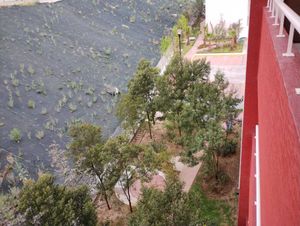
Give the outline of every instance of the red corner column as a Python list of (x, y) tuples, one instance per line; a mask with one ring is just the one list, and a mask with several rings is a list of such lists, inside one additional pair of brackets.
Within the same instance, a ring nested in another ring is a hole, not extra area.
[(248, 45), (248, 51), (246, 75), (245, 93), (244, 102), (244, 113), (243, 120), (241, 154), (240, 177), (239, 211), (238, 214), (238, 225), (243, 226), (248, 224), (249, 202), (249, 195), (251, 159), (253, 155), (252, 150), (255, 150), (252, 147), (253, 138), (255, 131), (255, 127), (258, 122), (258, 115), (257, 80), (259, 60), (260, 42), (261, 35), (262, 15), (263, 9), (266, 5), (266, 1), (258, 0), (251, 0), (250, 9), (249, 34)]

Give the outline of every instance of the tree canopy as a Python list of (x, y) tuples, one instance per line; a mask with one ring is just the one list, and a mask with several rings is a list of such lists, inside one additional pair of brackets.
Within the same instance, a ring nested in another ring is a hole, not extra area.
[(154, 99), (155, 93), (155, 81), (160, 71), (156, 68), (151, 66), (151, 63), (144, 59), (139, 62), (136, 71), (133, 77), (128, 84), (128, 93), (123, 95), (122, 96), (118, 105), (117, 113), (120, 119), (125, 121), (125, 125), (133, 127), (136, 126), (137, 121), (141, 121), (145, 118), (147, 119), (150, 136), (152, 139), (151, 123), (154, 122), (154, 118), (156, 110), (156, 107)]
[(24, 225), (43, 225), (47, 226), (60, 225), (74, 225), (91, 226), (96, 225), (97, 220), (94, 206), (88, 193), (88, 189), (84, 186), (75, 188), (68, 188), (54, 183), (54, 177), (46, 174), (39, 177), (39, 178), (36, 182), (31, 180), (27, 181), (21, 191), (19, 196), (18, 211), (24, 215), (25, 220)]
[(192, 209), (189, 200), (188, 194), (182, 191), (182, 184), (177, 181), (168, 181), (166, 187), (164, 191), (160, 191), (156, 189), (152, 188), (145, 188), (143, 191), (142, 196), (137, 206), (137, 210), (130, 216), (128, 225), (133, 226), (137, 226), (141, 225), (146, 226), (154, 225), (161, 226), (173, 226), (196, 225), (195, 218), (195, 213)]

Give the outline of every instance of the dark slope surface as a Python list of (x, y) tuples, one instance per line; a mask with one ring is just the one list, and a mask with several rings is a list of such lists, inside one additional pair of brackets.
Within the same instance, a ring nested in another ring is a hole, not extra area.
[[(171, 26), (175, 19), (171, 14), (176, 13), (178, 5), (175, 1), (167, 0), (66, 0), (50, 5), (37, 5), (30, 7), (14, 7), (0, 10), (0, 147), (6, 150), (1, 150), (0, 154), (2, 171), (6, 161), (7, 151), (17, 155), (18, 167), (15, 173), (24, 175), (28, 174), (32, 176), (36, 175), (39, 169), (52, 171), (51, 162), (53, 158), (47, 150), (50, 144), (54, 142), (64, 147), (68, 141), (66, 134), (67, 124), (74, 120), (80, 120), (87, 121), (101, 125), (103, 132), (106, 137), (110, 135), (119, 124), (114, 114), (114, 107), (117, 99), (105, 93), (104, 88), (105, 84), (117, 86), (121, 91), (125, 91), (127, 82), (131, 77), (140, 58), (147, 58), (155, 64), (159, 58), (159, 40), (166, 28)], [(22, 133), (22, 141), (18, 144), (9, 140), (9, 133), (12, 128), (19, 128)], [(36, 105), (33, 109), (28, 107), (28, 100), (33, 100)]]

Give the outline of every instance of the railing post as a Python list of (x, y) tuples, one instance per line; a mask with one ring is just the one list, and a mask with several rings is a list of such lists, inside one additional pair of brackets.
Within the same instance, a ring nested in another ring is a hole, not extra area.
[(276, 11), (274, 24), (272, 25), (276, 26), (280, 24), (278, 22), (279, 14), (279, 7), (277, 6), (275, 6), (275, 11)]
[(272, 10), (272, 5), (274, 4), (274, 0), (270, 0), (269, 7), (268, 13), (269, 12), (273, 11)]
[(275, 0), (273, 0), (272, 10), (272, 14), (271, 17), (274, 18), (275, 16), (275, 4), (276, 4)]
[(256, 199), (255, 203), (256, 207), (256, 226), (261, 226), (261, 202), (260, 183), (260, 158), (259, 139), (259, 125), (256, 125), (255, 132), (255, 168), (256, 188)]
[(277, 37), (285, 37), (285, 35), (283, 33), (284, 23), (284, 19), (285, 17), (283, 12), (281, 12), (280, 22), (279, 35), (278, 33)]
[(269, 8), (270, 6), (270, 0), (268, 0), (267, 5), (266, 7)]
[(287, 52), (282, 55), (284, 56), (294, 56), (294, 54), (292, 52), (293, 41), (294, 35), (294, 26), (291, 22), (290, 26), (289, 37), (288, 41)]

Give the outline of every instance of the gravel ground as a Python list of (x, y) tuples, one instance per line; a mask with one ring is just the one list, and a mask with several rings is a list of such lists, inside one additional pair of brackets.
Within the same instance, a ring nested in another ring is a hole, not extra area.
[[(55, 172), (48, 149), (50, 144), (57, 143), (63, 149), (69, 141), (66, 133), (68, 126), (71, 122), (79, 120), (91, 122), (101, 126), (105, 137), (113, 133), (119, 123), (114, 114), (114, 108), (118, 97), (113, 97), (105, 92), (105, 84), (118, 87), (122, 92), (126, 92), (126, 85), (133, 73), (140, 58), (148, 58), (155, 65), (159, 59), (159, 41), (162, 36), (173, 24), (176, 19), (174, 15), (180, 10), (176, 1), (168, 0), (66, 0), (53, 4), (38, 4), (34, 6), (4, 8), (0, 9), (0, 148), (5, 149), (0, 154), (0, 168), (3, 169), (6, 163), (6, 153), (11, 153), (19, 159), (15, 172), (15, 176), (35, 177), (39, 171), (48, 171)], [(9, 140), (9, 133), (12, 128), (18, 128), (22, 133), (22, 140), (18, 144)], [(34, 102), (34, 108), (28, 107), (28, 101)]]

